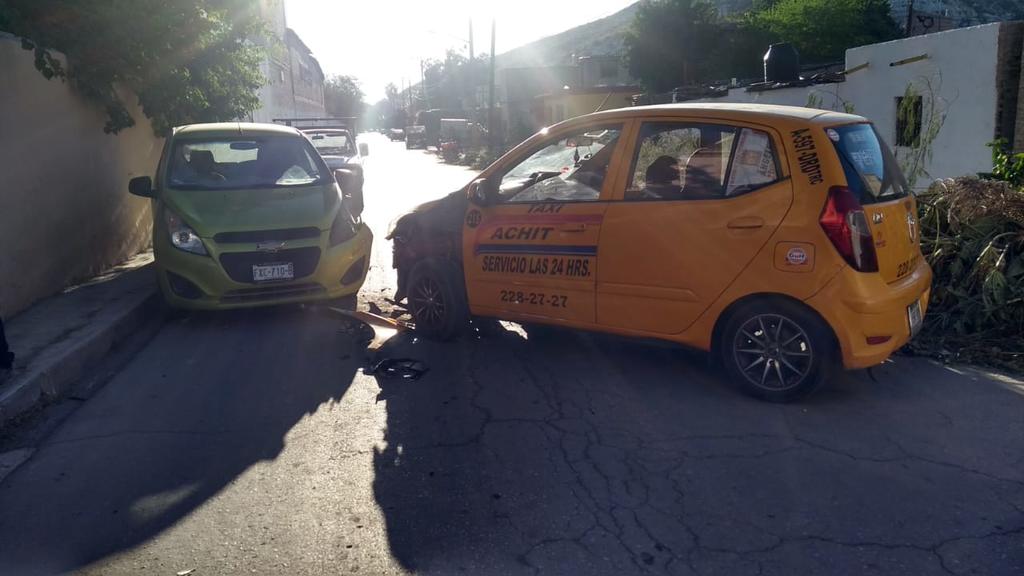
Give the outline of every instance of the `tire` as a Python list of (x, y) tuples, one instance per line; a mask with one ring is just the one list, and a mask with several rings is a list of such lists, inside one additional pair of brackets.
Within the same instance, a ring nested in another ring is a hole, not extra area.
[(406, 293), (410, 311), (417, 331), (429, 339), (438, 340), (451, 340), (466, 330), (469, 320), (468, 306), (461, 272), (454, 264), (442, 261), (426, 260), (415, 265), (410, 274)]
[(341, 297), (332, 299), (327, 302), (329, 307), (339, 308), (340, 309), (350, 311), (354, 311), (357, 309), (358, 301), (358, 294), (352, 294)]
[(762, 400), (773, 402), (791, 402), (805, 397), (817, 389), (834, 370), (837, 356), (834, 336), (828, 325), (812, 311), (799, 304), (780, 299), (760, 299), (740, 305), (726, 320), (717, 346), (720, 361), (731, 380), (746, 393)]
[(170, 302), (166, 295), (162, 295), (159, 301), (158, 310), (166, 321), (176, 321), (186, 317), (190, 314), (190, 311), (176, 306)]

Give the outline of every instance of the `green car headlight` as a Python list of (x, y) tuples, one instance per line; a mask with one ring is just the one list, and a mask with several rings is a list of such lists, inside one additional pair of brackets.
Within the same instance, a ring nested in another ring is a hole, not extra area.
[(198, 255), (209, 255), (202, 241), (192, 228), (187, 225), (180, 217), (172, 211), (165, 208), (163, 213), (172, 245), (181, 250)]
[(340, 209), (337, 214), (330, 231), (329, 241), (332, 248), (355, 237), (357, 233), (356, 226), (348, 211), (344, 209)]

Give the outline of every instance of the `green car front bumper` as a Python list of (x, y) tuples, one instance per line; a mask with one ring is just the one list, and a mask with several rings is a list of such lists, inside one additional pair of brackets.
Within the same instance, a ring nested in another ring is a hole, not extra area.
[[(329, 231), (321, 231), (319, 237), (290, 241), (275, 251), (263, 250), (254, 243), (219, 244), (210, 238), (202, 238), (209, 255), (199, 255), (185, 252), (172, 246), (165, 231), (157, 231), (154, 235), (154, 252), (160, 288), (167, 303), (175, 308), (198, 310), (221, 310), (281, 304), (324, 301), (357, 294), (368, 271), (373, 236), (368, 227), (362, 224), (354, 237), (335, 246), (329, 246)], [(255, 282), (252, 277), (252, 265), (293, 262), (295, 279), (285, 281)]]

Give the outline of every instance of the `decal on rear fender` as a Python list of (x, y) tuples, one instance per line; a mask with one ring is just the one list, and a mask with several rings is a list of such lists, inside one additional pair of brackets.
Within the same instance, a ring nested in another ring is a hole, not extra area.
[(797, 153), (797, 160), (800, 170), (808, 179), (810, 185), (816, 185), (824, 182), (821, 166), (813, 137), (807, 128), (791, 131), (792, 142)]

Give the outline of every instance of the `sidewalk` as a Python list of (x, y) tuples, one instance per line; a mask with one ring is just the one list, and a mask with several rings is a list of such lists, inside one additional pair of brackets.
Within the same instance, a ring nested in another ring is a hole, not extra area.
[(37, 407), (60, 398), (113, 348), (131, 336), (160, 307), (153, 272), (151, 253), (143, 253), (100, 276), (40, 302), (16, 316), (4, 321), (12, 351), (16, 353), (15, 369), (0, 382), (0, 430), (13, 419), (25, 414)]

